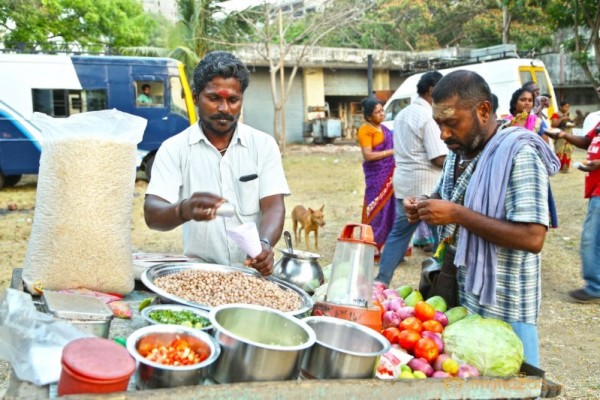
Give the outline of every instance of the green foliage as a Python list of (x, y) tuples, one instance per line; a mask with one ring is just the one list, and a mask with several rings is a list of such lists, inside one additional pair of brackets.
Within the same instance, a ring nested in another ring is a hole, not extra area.
[(155, 26), (156, 21), (144, 13), (141, 4), (135, 0), (106, 0), (102, 1), (88, 0), (9, 0), (7, 4), (0, 7), (0, 40), (4, 41), (6, 47), (16, 46), (18, 42), (36, 45), (43, 50), (53, 48), (52, 42), (66, 44), (78, 44), (90, 50), (99, 49), (104, 46), (115, 47), (146, 44)]

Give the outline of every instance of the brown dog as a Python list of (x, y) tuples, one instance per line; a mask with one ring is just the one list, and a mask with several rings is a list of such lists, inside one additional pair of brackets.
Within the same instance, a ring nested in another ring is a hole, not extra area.
[[(323, 227), (325, 225), (323, 212), (324, 208), (324, 204), (320, 209), (314, 210), (310, 208), (307, 209), (301, 205), (297, 205), (292, 212), (292, 218), (294, 235), (296, 244), (300, 243), (300, 235), (303, 229), (304, 233), (307, 250), (309, 249), (309, 242), (308, 238), (310, 232), (314, 232), (315, 245), (315, 249), (318, 250), (318, 231), (319, 227)], [(300, 228), (298, 230), (298, 224), (300, 224)]]

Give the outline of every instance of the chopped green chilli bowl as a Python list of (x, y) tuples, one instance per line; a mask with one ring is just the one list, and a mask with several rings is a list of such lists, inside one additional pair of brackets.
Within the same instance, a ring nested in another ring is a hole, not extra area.
[(199, 329), (210, 334), (213, 327), (210, 321), (208, 312), (201, 309), (188, 306), (173, 304), (163, 304), (159, 305), (154, 305), (143, 308), (140, 315), (150, 324), (180, 325)]

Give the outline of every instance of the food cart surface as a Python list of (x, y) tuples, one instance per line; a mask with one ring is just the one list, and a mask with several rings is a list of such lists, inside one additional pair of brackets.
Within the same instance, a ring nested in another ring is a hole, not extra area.
[[(443, 399), (531, 399), (541, 397), (556, 397), (560, 392), (560, 386), (544, 379), (543, 371), (524, 364), (521, 376), (506, 378), (491, 378), (483, 377), (463, 379), (459, 378), (399, 380), (390, 381), (377, 379), (363, 380), (307, 380), (226, 384), (215, 384), (211, 382), (201, 385), (168, 389), (136, 390), (133, 378), (126, 393), (120, 392), (101, 395), (74, 395), (79, 399), (105, 398), (110, 399), (168, 399), (175, 398), (184, 400), (201, 398), (205, 400), (212, 399), (295, 399), (338, 398), (351, 399), (378, 398)], [(123, 299), (129, 304), (134, 312), (132, 320), (113, 319), (108, 338), (125, 337), (147, 324), (137, 310), (139, 304), (143, 299), (154, 295), (136, 280), (136, 288), (131, 294)], [(39, 386), (20, 380), (11, 371), (5, 399), (44, 399), (56, 397), (56, 384)], [(11, 287), (18, 290), (23, 290), (21, 275), (22, 270), (17, 268), (13, 273)], [(73, 396), (63, 396), (68, 399)]]

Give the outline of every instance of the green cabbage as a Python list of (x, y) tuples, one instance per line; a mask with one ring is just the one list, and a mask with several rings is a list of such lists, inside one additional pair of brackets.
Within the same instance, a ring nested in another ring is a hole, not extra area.
[(467, 317), (445, 327), (443, 334), (443, 339), (446, 353), (463, 361), (477, 368), (482, 376), (503, 377), (517, 375), (524, 359), (522, 342), (509, 324), (503, 321), (491, 318), (471, 318)]

